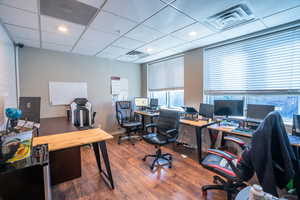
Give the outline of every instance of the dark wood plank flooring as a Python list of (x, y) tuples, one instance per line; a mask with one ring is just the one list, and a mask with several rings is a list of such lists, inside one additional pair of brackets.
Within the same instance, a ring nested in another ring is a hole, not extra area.
[[(60, 184), (53, 187), (53, 199), (56, 200), (141, 200), (172, 200), (202, 199), (201, 194), (201, 186), (208, 184), (212, 184), (212, 177), (214, 174), (203, 168), (193, 159), (189, 157), (184, 158), (177, 152), (180, 147), (162, 147), (164, 152), (172, 153), (173, 157), (173, 168), (170, 169), (166, 166), (152, 172), (149, 167), (152, 160), (150, 158), (145, 162), (141, 161), (145, 154), (151, 154), (155, 152), (154, 146), (141, 141), (134, 146), (125, 142), (120, 145), (117, 144), (116, 140), (112, 140), (108, 142), (108, 148), (115, 185), (115, 190), (110, 190), (101, 178), (98, 170), (92, 149), (88, 147), (81, 147), (82, 167), (82, 177), (77, 179)], [(226, 199), (226, 194), (221, 191), (208, 192), (208, 200), (221, 200)]]

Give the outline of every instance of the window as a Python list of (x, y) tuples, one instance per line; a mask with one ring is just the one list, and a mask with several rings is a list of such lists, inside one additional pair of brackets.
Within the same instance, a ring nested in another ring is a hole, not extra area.
[(300, 27), (295, 27), (284, 30), (282, 30), (260, 36), (258, 36), (247, 39), (205, 49), (204, 54), (204, 67), (205, 73), (204, 88), (204, 92), (207, 96), (206, 101), (212, 104), (214, 99), (222, 98), (227, 99), (236, 98), (245, 100), (245, 104), (269, 104), (274, 105), (276, 110), (280, 112), (284, 120), (290, 122), (292, 119), (293, 114), (297, 114), (299, 110), (300, 78)]
[(158, 62), (148, 64), (148, 82), (149, 98), (159, 98), (159, 106), (164, 106), (170, 108), (175, 108), (180, 107), (184, 105), (184, 89), (183, 91), (184, 83), (184, 60), (182, 56)]

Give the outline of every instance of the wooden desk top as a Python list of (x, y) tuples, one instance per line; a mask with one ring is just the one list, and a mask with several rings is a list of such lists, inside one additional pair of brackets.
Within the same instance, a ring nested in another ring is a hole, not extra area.
[(180, 119), (180, 123), (192, 126), (198, 127), (202, 127), (210, 125), (214, 123), (216, 122), (211, 121), (213, 122), (209, 122), (205, 120), (200, 120), (196, 121), (192, 120)]
[(33, 139), (33, 146), (35, 146), (41, 144), (48, 144), (48, 147), (49, 151), (55, 151), (69, 148), (73, 147), (80, 146), (96, 142), (99, 142), (111, 139), (113, 138), (113, 136), (98, 128), (94, 129), (91, 129), (87, 130), (70, 132), (45, 136), (35, 137)]
[(159, 116), (159, 112), (150, 112), (137, 110), (135, 111), (134, 112), (141, 115), (148, 116), (152, 117)]

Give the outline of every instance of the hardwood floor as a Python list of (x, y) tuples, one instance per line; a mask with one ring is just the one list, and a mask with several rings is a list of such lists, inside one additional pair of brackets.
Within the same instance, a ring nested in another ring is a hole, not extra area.
[[(212, 184), (212, 177), (214, 174), (203, 168), (195, 161), (190, 158), (184, 158), (178, 153), (174, 151), (173, 146), (162, 148), (163, 152), (168, 152), (173, 154), (173, 168), (170, 169), (166, 166), (152, 172), (149, 167), (152, 160), (150, 158), (145, 162), (141, 161), (145, 154), (151, 154), (155, 152), (154, 146), (141, 141), (134, 146), (125, 142), (120, 145), (114, 140), (108, 142), (108, 148), (115, 186), (115, 190), (110, 190), (100, 177), (92, 149), (88, 147), (81, 147), (82, 169), (82, 177), (77, 179), (60, 184), (53, 187), (53, 199), (56, 200), (130, 200), (172, 200), (202, 199), (201, 194), (201, 186), (208, 184)], [(208, 192), (208, 200), (221, 200), (226, 199), (225, 193), (221, 191)]]

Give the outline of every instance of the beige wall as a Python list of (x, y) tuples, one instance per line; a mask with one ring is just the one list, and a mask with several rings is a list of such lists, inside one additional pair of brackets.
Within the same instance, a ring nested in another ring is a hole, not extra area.
[(41, 111), (41, 117), (43, 118), (65, 116), (65, 106), (52, 106), (49, 102), (49, 90), (48, 85), (49, 81), (78, 82), (88, 82), (88, 98), (92, 104), (94, 109), (97, 113), (96, 118), (96, 125), (100, 124), (106, 130), (112, 132), (117, 130), (117, 125), (115, 119), (114, 105), (112, 103), (112, 98), (110, 92), (110, 76), (120, 76), (129, 80), (129, 98), (141, 95), (141, 70), (140, 65), (109, 60), (95, 57), (78, 55), (67, 53), (31, 48), (26, 47), (20, 50), (19, 60), (20, 62), (20, 88), (21, 96), (42, 96)]
[(148, 93), (147, 89), (148, 87), (147, 70), (147, 64), (142, 64), (141, 67), (141, 93), (142, 97), (147, 97), (147, 91)]
[(203, 102), (203, 49), (197, 49), (185, 53), (184, 56), (184, 101), (185, 105), (195, 107), (198, 111), (200, 103), (201, 102)]

